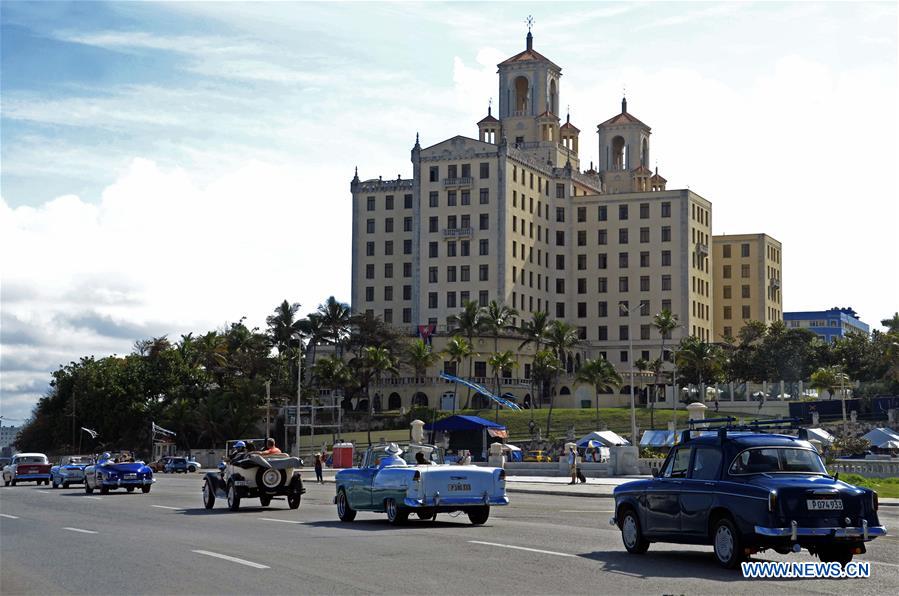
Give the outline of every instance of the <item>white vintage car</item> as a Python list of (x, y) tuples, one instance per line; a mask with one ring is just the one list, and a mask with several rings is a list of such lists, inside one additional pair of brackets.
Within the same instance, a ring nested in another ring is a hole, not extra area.
[(505, 486), (505, 471), (500, 468), (444, 464), (439, 449), (432, 445), (411, 444), (405, 450), (392, 443), (370, 447), (366, 452), (361, 467), (342, 470), (336, 474), (336, 502), (339, 520), (346, 522), (354, 521), (358, 511), (385, 512), (390, 524), (403, 524), (413, 512), (421, 519), (430, 520), (436, 518), (437, 513), (462, 511), (467, 514), (471, 523), (478, 525), (487, 522), (491, 506), (503, 506), (509, 503)]
[[(230, 511), (237, 511), (243, 499), (258, 498), (262, 507), (268, 507), (274, 497), (285, 496), (290, 509), (297, 509), (305, 492), (299, 468), (303, 465), (302, 460), (282, 453), (266, 455), (255, 452), (242, 451), (231, 456), (220, 468), (220, 472), (209, 472), (205, 475), (202, 492), (205, 509), (212, 509), (217, 498), (226, 499)], [(240, 440), (227, 442), (227, 448), (230, 453), (234, 445), (238, 445), (242, 448), (251, 441)]]
[(3, 481), (6, 486), (10, 485), (14, 486), (19, 482), (29, 481), (34, 481), (37, 485), (50, 483), (50, 472), (51, 466), (46, 455), (42, 453), (20, 453), (14, 455), (10, 463), (4, 467), (2, 473)]

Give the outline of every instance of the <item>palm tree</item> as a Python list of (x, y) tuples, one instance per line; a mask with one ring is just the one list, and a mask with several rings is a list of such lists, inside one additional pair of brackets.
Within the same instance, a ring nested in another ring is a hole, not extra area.
[(407, 346), (404, 356), (405, 364), (414, 371), (415, 376), (419, 379), (426, 376), (427, 370), (441, 360), (441, 354), (433, 352), (431, 346), (421, 339), (415, 339)]
[(296, 318), (296, 314), (301, 305), (297, 303), (290, 304), (286, 299), (274, 309), (274, 313), (266, 318), (266, 323), (269, 329), (272, 345), (277, 348), (279, 355), (287, 352), (301, 330), (301, 321)]
[(899, 332), (899, 312), (897, 312), (891, 317), (880, 321), (881, 325), (887, 328), (887, 331), (895, 333)]
[[(541, 402), (544, 400), (547, 386), (551, 383), (561, 369), (561, 362), (554, 352), (549, 349), (542, 349), (536, 353), (533, 362), (532, 378), (539, 384), (541, 396)], [(553, 402), (551, 397), (549, 415), (547, 421), (547, 438), (549, 435), (549, 425), (551, 422), (552, 406)]]
[(368, 438), (369, 446), (371, 443), (371, 426), (374, 414), (374, 399), (369, 389), (372, 379), (377, 387), (380, 383), (381, 378), (384, 373), (393, 375), (398, 374), (396, 366), (396, 361), (386, 348), (376, 347), (367, 347), (363, 349), (361, 366), (364, 372), (365, 384), (369, 407)]
[(494, 336), (494, 353), (498, 353), (498, 338), (500, 334), (506, 331), (516, 329), (511, 323), (512, 318), (517, 317), (519, 312), (515, 309), (499, 303), (493, 299), (482, 312), (481, 321), (481, 330)]
[(634, 364), (634, 366), (640, 374), (637, 380), (638, 388), (641, 393), (645, 385), (644, 377), (643, 373), (650, 370), (650, 363), (647, 359), (639, 358)]
[(700, 399), (704, 400), (704, 381), (712, 381), (721, 371), (722, 350), (716, 345), (707, 343), (694, 336), (690, 336), (681, 341), (680, 348), (676, 354), (676, 363), (678, 370), (683, 372), (685, 378), (691, 381), (697, 380), (700, 387)]
[[(654, 385), (654, 392), (657, 392), (662, 372), (662, 367), (667, 360), (665, 352), (665, 346), (666, 340), (670, 338), (671, 332), (679, 326), (678, 317), (667, 309), (663, 309), (653, 317), (652, 325), (659, 333), (661, 337), (660, 360), (662, 364), (656, 370)], [(657, 395), (655, 395), (650, 406), (651, 420), (651, 425), (654, 429), (654, 406), (657, 399)]]
[[(531, 313), (531, 319), (522, 323), (520, 333), (525, 337), (519, 346), (519, 350), (530, 344), (534, 343), (534, 358), (532, 358), (532, 370), (534, 366), (534, 360), (542, 345), (550, 323), (548, 313), (544, 311)], [(534, 376), (532, 371), (531, 378), (531, 419), (533, 419), (533, 410), (537, 402), (533, 397), (535, 392), (533, 380)]]
[[(546, 338), (546, 342), (549, 348), (554, 351), (560, 362), (563, 356), (571, 348), (577, 345), (580, 341), (576, 328), (569, 324), (555, 319), (549, 326)], [(552, 392), (550, 396), (550, 406), (547, 418), (547, 434), (549, 434), (555, 394), (555, 389), (561, 369), (560, 365), (553, 377)]]
[[(502, 352), (496, 352), (488, 359), (487, 364), (492, 368), (494, 376), (496, 391), (494, 395), (501, 396), (500, 381), (500, 374), (510, 372), (513, 368), (517, 368), (519, 365), (514, 353), (510, 349)], [(496, 420), (498, 421), (499, 402), (495, 403), (496, 413)]]
[[(458, 375), (458, 368), (462, 361), (468, 358), (472, 358), (475, 354), (470, 343), (464, 337), (458, 336), (454, 336), (449, 340), (443, 354), (448, 357), (450, 362), (454, 362), (454, 369)], [(452, 413), (455, 415), (457, 387), (457, 383), (453, 383), (453, 402)]]
[(597, 359), (589, 359), (584, 362), (577, 372), (575, 379), (575, 384), (585, 384), (592, 385), (596, 391), (595, 410), (596, 408), (596, 429), (599, 430), (599, 396), (602, 392), (614, 390), (621, 386), (622, 380), (620, 376), (613, 365), (603, 358)]
[(321, 325), (326, 331), (326, 337), (330, 343), (336, 346), (338, 357), (342, 357), (342, 347), (350, 332), (351, 313), (349, 305), (337, 301), (334, 296), (330, 296), (325, 302), (318, 307), (317, 313), (321, 318)]
[[(454, 332), (459, 332), (465, 336), (473, 348), (474, 345), (473, 340), (474, 336), (483, 330), (483, 311), (475, 301), (465, 301), (463, 304), (463, 309), (459, 314), (448, 316), (448, 324), (452, 326)], [(469, 368), (468, 377), (470, 381), (473, 374), (473, 355), (469, 357)], [(471, 393), (471, 389), (468, 387), (465, 406), (461, 409), (467, 409), (469, 405)]]
[(829, 399), (832, 399), (833, 394), (839, 389), (846, 386), (849, 382), (849, 378), (847, 374), (842, 371), (841, 367), (837, 366), (828, 366), (826, 367), (820, 367), (811, 374), (811, 387), (820, 390), (828, 392)]
[(330, 388), (332, 391), (337, 389), (342, 390), (345, 396), (349, 394), (349, 390), (353, 387), (355, 379), (352, 371), (348, 365), (340, 359), (335, 357), (324, 357), (315, 363), (313, 367), (313, 372), (318, 388)]

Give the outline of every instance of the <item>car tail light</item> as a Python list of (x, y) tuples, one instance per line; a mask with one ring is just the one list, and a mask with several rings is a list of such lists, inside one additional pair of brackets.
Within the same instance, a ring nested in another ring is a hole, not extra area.
[(876, 491), (872, 491), (873, 509), (875, 511), (877, 511), (879, 507), (879, 500), (878, 495)]
[(498, 479), (501, 483), (502, 482), (506, 480), (506, 473), (504, 469), (500, 469)]
[(768, 501), (768, 508), (770, 512), (775, 512), (777, 504), (777, 491), (770, 491)]
[(416, 470), (413, 475), (412, 480), (414, 482), (420, 482), (421, 478), (421, 474), (420, 471)]

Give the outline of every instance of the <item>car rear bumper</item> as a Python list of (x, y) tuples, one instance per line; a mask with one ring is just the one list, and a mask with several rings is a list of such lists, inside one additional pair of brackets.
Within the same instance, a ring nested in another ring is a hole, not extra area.
[(754, 526), (754, 532), (758, 535), (767, 537), (796, 539), (803, 538), (825, 538), (869, 540), (879, 536), (887, 535), (887, 530), (885, 526), (869, 526), (865, 523), (860, 527), (800, 527), (796, 524), (789, 527), (773, 527)]
[(156, 481), (152, 478), (145, 478), (143, 479), (127, 479), (129, 480), (121, 479), (109, 480), (105, 479), (101, 480), (100, 484), (101, 486), (114, 487), (141, 486), (150, 485)]
[(18, 480), (43, 480), (50, 479), (51, 476), (50, 473), (36, 473), (34, 474), (17, 474), (13, 476), (13, 479)]
[(487, 505), (502, 506), (510, 504), (507, 496), (497, 497), (443, 497), (438, 495), (434, 497), (427, 497), (419, 499), (409, 498), (404, 499), (404, 506), (412, 508), (444, 507), (463, 506), (480, 506)]

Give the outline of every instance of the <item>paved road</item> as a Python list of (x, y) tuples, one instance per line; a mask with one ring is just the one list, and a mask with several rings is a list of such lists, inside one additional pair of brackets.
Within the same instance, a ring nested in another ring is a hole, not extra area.
[[(512, 493), (513, 505), (494, 509), (486, 526), (472, 527), (464, 516), (441, 515), (436, 523), (414, 521), (400, 529), (389, 526), (383, 515), (361, 513), (352, 525), (336, 520), (332, 484), (310, 486), (299, 510), (290, 511), (284, 501), (274, 501), (271, 507), (249, 506), (233, 514), (220, 502), (212, 512), (201, 508), (200, 476), (159, 476), (150, 494), (120, 492), (88, 496), (78, 489), (58, 490), (27, 485), (0, 488), (0, 593), (155, 594), (269, 593), (354, 594), (358, 593), (525, 594), (663, 594), (782, 593), (899, 594), (899, 541), (894, 535), (876, 540), (861, 559), (873, 562), (870, 580), (743, 580), (739, 573), (718, 569), (708, 547), (653, 545), (645, 556), (626, 555), (617, 532), (608, 525), (612, 500)], [(899, 528), (899, 508), (882, 508), (882, 520), (892, 529)], [(768, 552), (757, 559), (814, 561), (808, 554), (782, 556)]]

